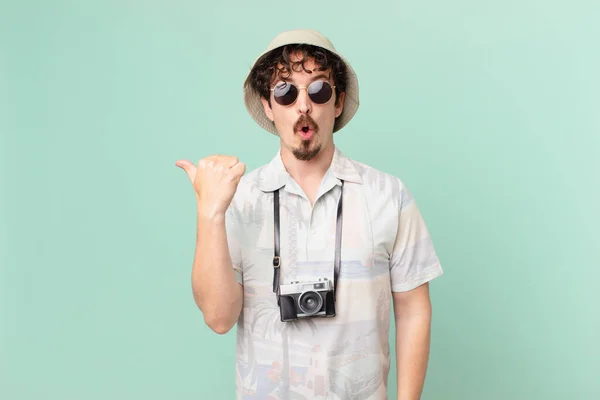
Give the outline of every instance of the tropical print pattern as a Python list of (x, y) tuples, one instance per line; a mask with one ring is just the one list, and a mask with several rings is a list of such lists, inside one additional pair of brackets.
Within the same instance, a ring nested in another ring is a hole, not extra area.
[[(392, 291), (407, 291), (440, 276), (443, 272), (426, 225), (412, 196), (400, 179), (348, 158), (336, 147), (332, 163), (321, 184), (313, 207), (300, 187), (286, 171), (279, 152), (269, 163), (248, 173), (242, 178), (227, 214), (226, 222), (229, 247), (237, 279), (244, 287), (244, 306), (237, 325), (237, 354), (236, 377), (237, 399), (344, 399), (387, 399), (387, 386), (390, 363), (389, 338)], [(272, 262), (274, 247), (273, 191), (280, 188), (281, 254), (281, 284), (321, 278), (333, 279), (333, 269), (337, 204), (341, 191), (341, 180), (344, 180), (343, 199), (342, 261), (336, 296), (336, 316), (331, 318), (309, 318), (291, 322), (281, 322), (279, 309), (273, 289), (273, 271)]]

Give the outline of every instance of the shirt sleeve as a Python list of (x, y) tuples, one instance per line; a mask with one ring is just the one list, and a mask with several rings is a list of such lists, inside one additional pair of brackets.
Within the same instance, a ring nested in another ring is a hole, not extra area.
[(228, 246), (232, 263), (232, 268), (234, 269), (237, 281), (241, 284), (243, 284), (243, 282), (242, 248), (240, 238), (241, 230), (243, 226), (239, 212), (236, 207), (235, 199), (228, 208), (226, 214), (225, 221)]
[(426, 224), (410, 191), (401, 182), (400, 189), (400, 196), (398, 204), (398, 227), (390, 262), (391, 287), (393, 292), (401, 292), (411, 290), (441, 275), (443, 271)]

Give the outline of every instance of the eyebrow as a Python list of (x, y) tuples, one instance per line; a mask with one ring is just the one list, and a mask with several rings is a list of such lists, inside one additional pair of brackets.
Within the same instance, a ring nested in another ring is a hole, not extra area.
[[(324, 79), (329, 80), (330, 77), (329, 74), (327, 74), (323, 72), (320, 72), (315, 75), (316, 76), (311, 77), (311, 82), (313, 82), (319, 79)], [(278, 81), (279, 80), (285, 82), (292, 82), (295, 80), (288, 77), (286, 78), (279, 77)]]
[[(316, 68), (311, 71), (312, 72), (316, 72), (316, 75), (311, 77), (311, 83), (319, 79), (324, 79), (328, 81), (329, 81), (331, 73), (331, 70), (329, 73), (321, 72), (324, 71), (322, 68)], [(276, 85), (278, 81), (285, 82), (294, 82), (295, 80), (289, 76), (284, 78), (285, 77), (277, 76), (274, 80), (272, 84)]]
[(319, 73), (313, 77), (312, 76), (312, 81), (314, 81), (321, 78), (329, 79), (329, 75), (322, 72)]

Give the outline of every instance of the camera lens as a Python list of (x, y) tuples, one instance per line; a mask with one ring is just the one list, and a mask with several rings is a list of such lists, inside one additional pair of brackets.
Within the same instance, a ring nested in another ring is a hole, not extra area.
[(317, 313), (321, 309), (323, 302), (322, 298), (318, 293), (311, 291), (303, 293), (299, 298), (298, 303), (299, 307), (304, 314), (311, 315)]

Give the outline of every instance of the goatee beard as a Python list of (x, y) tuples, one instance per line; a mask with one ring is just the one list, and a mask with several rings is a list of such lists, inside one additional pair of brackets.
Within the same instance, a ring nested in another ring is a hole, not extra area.
[(308, 161), (312, 159), (317, 156), (320, 152), (322, 147), (320, 144), (315, 145), (312, 149), (310, 148), (311, 140), (302, 141), (301, 147), (292, 150), (293, 155), (299, 160), (304, 161)]

